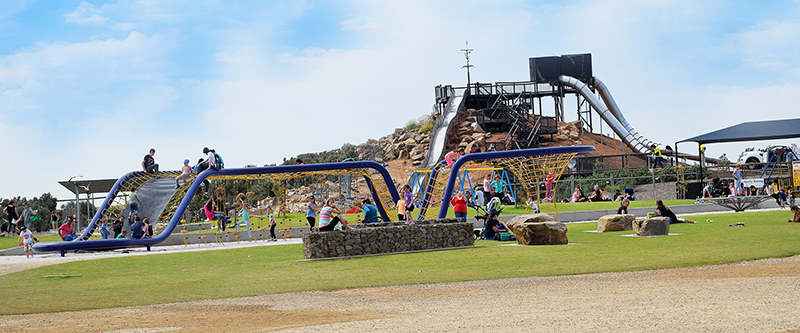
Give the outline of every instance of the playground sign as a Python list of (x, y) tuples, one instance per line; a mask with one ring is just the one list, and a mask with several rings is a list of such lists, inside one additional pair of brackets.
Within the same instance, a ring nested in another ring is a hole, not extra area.
[(800, 161), (795, 161), (792, 163), (793, 167), (793, 185), (796, 187), (800, 186)]
[(743, 188), (747, 189), (751, 186), (755, 186), (758, 190), (759, 189), (763, 188), (765, 184), (763, 178), (755, 178), (753, 179), (744, 179), (742, 180), (742, 184)]

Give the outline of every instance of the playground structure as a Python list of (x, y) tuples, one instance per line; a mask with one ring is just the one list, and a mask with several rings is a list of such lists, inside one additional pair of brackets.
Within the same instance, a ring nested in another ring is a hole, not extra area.
[[(319, 175), (340, 175), (349, 174), (362, 176), (366, 181), (381, 218), (386, 221), (397, 215), (394, 208), (399, 196), (389, 173), (382, 165), (371, 161), (357, 161), (352, 162), (266, 167), (236, 168), (204, 171), (186, 185), (174, 189), (174, 179), (179, 172), (165, 172), (155, 175), (139, 172), (132, 172), (121, 177), (115, 184), (89, 225), (75, 241), (39, 243), (33, 247), (38, 252), (59, 251), (63, 254), (68, 250), (88, 249), (99, 250), (143, 246), (148, 248), (167, 239), (185, 217), (190, 202), (200, 188), (204, 180), (258, 181), (269, 180), (286, 180)], [(437, 164), (427, 182), (419, 217), (424, 218), (431, 205), (437, 203), (433, 198), (441, 198), (440, 210), (430, 212), (441, 218), (446, 216), (452, 191), (455, 187), (460, 168), (468, 162), (485, 161), (508, 169), (524, 181), (526, 194), (532, 198), (539, 198), (538, 189), (549, 169), (560, 174), (568, 161), (578, 154), (590, 153), (595, 150), (590, 145), (480, 153), (467, 155), (456, 161), (452, 168), (444, 168), (444, 163)], [(127, 211), (120, 208), (127, 204), (124, 192), (139, 191), (154, 186), (162, 189), (163, 184), (172, 184), (172, 191), (160, 193), (150, 209), (157, 211), (153, 220), (155, 235), (147, 239), (89, 239), (102, 220), (120, 212), (123, 216)]]
[[(252, 180), (275, 179), (281, 180), (316, 175), (338, 175), (349, 173), (363, 176), (366, 180), (381, 217), (389, 221), (388, 215), (394, 212), (392, 203), (396, 201), (398, 197), (396, 189), (387, 170), (377, 163), (370, 161), (287, 166), (242, 168), (225, 169), (218, 171), (212, 169), (202, 172), (188, 184), (176, 189), (174, 187), (174, 178), (178, 175), (177, 171), (163, 172), (156, 176), (141, 172), (131, 172), (118, 179), (96, 214), (88, 226), (74, 242), (37, 243), (35, 250), (40, 252), (51, 251), (61, 251), (63, 256), (65, 251), (83, 249), (108, 249), (143, 246), (148, 248), (165, 240), (174, 230), (184, 217), (190, 202), (200, 187), (204, 180)], [(149, 206), (159, 212), (153, 220), (154, 237), (146, 239), (116, 239), (88, 240), (103, 219), (107, 219), (119, 210), (124, 215), (128, 212), (119, 208), (127, 205), (124, 192), (138, 192), (152, 185), (157, 185), (168, 182), (172, 185), (173, 192), (157, 196), (164, 205), (156, 203)]]

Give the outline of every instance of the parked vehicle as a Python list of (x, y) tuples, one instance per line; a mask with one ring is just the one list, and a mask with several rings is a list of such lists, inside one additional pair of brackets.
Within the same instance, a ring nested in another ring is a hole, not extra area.
[(798, 160), (798, 152), (796, 144), (791, 144), (790, 146), (780, 145), (770, 145), (765, 148), (756, 150), (753, 147), (745, 149), (739, 156), (737, 163), (745, 165), (749, 169), (759, 169), (763, 167), (768, 163), (785, 163), (794, 160), (794, 161)]

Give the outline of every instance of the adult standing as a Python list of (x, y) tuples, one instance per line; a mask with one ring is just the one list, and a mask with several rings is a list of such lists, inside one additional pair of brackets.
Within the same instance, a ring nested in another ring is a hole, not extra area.
[(154, 175), (158, 174), (159, 170), (158, 171), (159, 166), (155, 161), (154, 159), (155, 149), (151, 148), (148, 154), (144, 156), (144, 158), (142, 162), (142, 167), (144, 171), (144, 172), (154, 174)]
[(37, 216), (37, 213), (32, 211), (30, 207), (28, 202), (24, 202), (23, 205), (23, 211), (21, 214), (20, 218), (17, 223), (18, 227), (18, 230), (20, 230), (23, 225), (29, 229), (33, 229), (30, 227), (32, 226), (31, 217), (33, 216)]
[(735, 183), (735, 188), (738, 194), (743, 192), (742, 184), (741, 169), (740, 164), (736, 164), (735, 168), (733, 172), (733, 175)]
[(455, 196), (450, 200), (450, 205), (453, 206), (454, 211), (456, 219), (466, 219), (467, 215), (467, 208), (466, 199), (464, 195), (464, 191), (459, 190)]
[(53, 232), (54, 232), (58, 229), (59, 225), (59, 220), (60, 218), (57, 212), (58, 211), (54, 211), (52, 212), (51, 213), (51, 227)]
[(495, 175), (495, 180), (490, 184), (492, 188), (493, 192), (493, 196), (498, 198), (501, 200), (505, 197), (505, 192), (506, 182), (500, 178), (500, 175)]
[(309, 226), (310, 229), (315, 227), (316, 217), (317, 212), (321, 209), (315, 201), (315, 197), (316, 196), (312, 195), (309, 198), (309, 202), (307, 206), (307, 211), (306, 218), (308, 222)]
[(491, 185), (490, 186), (491, 178), (491, 172), (484, 177), (483, 183), (484, 199), (488, 201), (492, 196)]
[(5, 221), (3, 225), (3, 229), (9, 234), (16, 233), (15, 226), (15, 222), (19, 219), (19, 215), (17, 210), (15, 206), (15, 202), (11, 199), (3, 210), (6, 216)]

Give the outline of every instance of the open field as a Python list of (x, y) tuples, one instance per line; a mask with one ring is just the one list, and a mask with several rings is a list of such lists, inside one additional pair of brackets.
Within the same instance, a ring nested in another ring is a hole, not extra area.
[[(679, 235), (659, 237), (620, 237), (633, 232), (597, 233), (583, 232), (597, 228), (594, 223), (570, 224), (568, 236), (573, 246), (501, 246), (499, 242), (479, 241), (476, 248), (418, 253), (388, 255), (344, 260), (302, 261), (301, 245), (274, 246), (116, 258), (63, 263), (0, 276), (0, 283), (16, 287), (0, 290), (0, 311), (4, 314), (15, 314), (68, 311), (215, 299), (306, 291), (512, 278), (645, 270), (719, 264), (755, 259), (792, 256), (800, 253), (797, 243), (800, 233), (800, 224), (785, 223), (789, 213), (785, 211), (756, 212), (704, 215), (700, 220), (713, 219), (713, 223), (683, 224), (672, 225), (671, 232)], [(81, 275), (73, 278), (42, 278), (47, 275)], [(746, 227), (727, 227), (736, 223), (745, 223)]]

